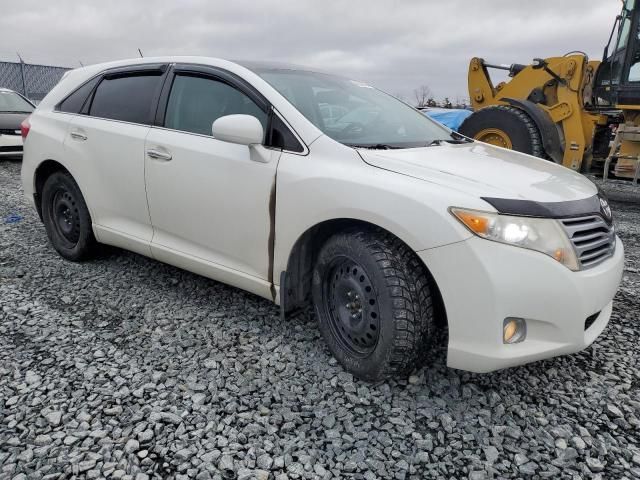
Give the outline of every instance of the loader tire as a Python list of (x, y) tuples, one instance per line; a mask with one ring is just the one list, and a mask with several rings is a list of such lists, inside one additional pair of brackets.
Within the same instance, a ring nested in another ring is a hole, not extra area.
[(460, 133), (470, 138), (497, 146), (514, 150), (541, 158), (547, 158), (542, 142), (541, 135), (536, 125), (529, 115), (517, 108), (510, 106), (498, 105), (483, 108), (475, 112), (465, 120), (459, 129)]

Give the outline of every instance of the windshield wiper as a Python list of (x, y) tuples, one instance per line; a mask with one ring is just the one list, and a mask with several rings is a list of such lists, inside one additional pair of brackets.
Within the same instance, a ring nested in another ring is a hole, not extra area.
[(465, 136), (455, 131), (452, 131), (451, 134), (454, 140), (453, 141), (449, 141), (449, 143), (472, 143), (473, 141), (472, 139)]
[(17, 111), (14, 110), (10, 111), (0, 111), (0, 115), (2, 113), (21, 113), (19, 114), (26, 113), (33, 113), (30, 111)]
[(440, 145), (444, 142), (451, 144), (460, 144), (471, 143), (474, 141), (455, 132), (452, 132), (452, 137), (454, 136), (453, 133), (455, 133), (458, 138), (442, 139), (437, 139), (430, 142), (427, 146), (434, 146)]
[(381, 144), (360, 145), (354, 144), (344, 144), (346, 145), (353, 148), (375, 149), (382, 150), (393, 149), (397, 149), (402, 147), (392, 146), (394, 145), (385, 144), (379, 143)]

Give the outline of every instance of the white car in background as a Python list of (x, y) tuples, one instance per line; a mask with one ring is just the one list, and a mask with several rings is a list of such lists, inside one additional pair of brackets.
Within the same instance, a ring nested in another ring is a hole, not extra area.
[(20, 94), (14, 91), (0, 87), (0, 157), (17, 157), (22, 155), (23, 151), (23, 142), (21, 134), (21, 124), (36, 107), (30, 101)]
[(447, 365), (465, 370), (484, 372), (581, 350), (593, 342), (608, 323), (623, 267), (623, 246), (615, 234), (610, 208), (592, 183), (579, 174), (551, 162), (466, 139), (432, 121), (418, 111), (367, 84), (302, 68), (263, 63), (237, 63), (201, 57), (166, 57), (128, 60), (78, 69), (67, 74), (25, 122), (26, 139), (22, 175), (24, 190), (43, 220), (51, 244), (65, 258), (76, 261), (89, 258), (98, 242), (118, 246), (235, 286), (276, 302), (284, 314), (299, 306), (313, 303), (323, 336), (335, 357), (354, 375), (369, 381), (406, 373), (422, 363), (440, 327), (448, 329)]

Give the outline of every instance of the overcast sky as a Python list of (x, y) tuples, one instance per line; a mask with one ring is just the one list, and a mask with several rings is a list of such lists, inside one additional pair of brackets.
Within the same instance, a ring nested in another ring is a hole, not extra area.
[(614, 20), (620, 9), (620, 0), (416, 0), (394, 1), (372, 0), (226, 0), (133, 0), (83, 1), (61, 0), (20, 0), (3, 2), (0, 18), (0, 60), (14, 60), (17, 50), (27, 62), (77, 67), (80, 61), (86, 64), (137, 56), (138, 46), (146, 56), (170, 54), (207, 55), (232, 59), (275, 60), (314, 66), (368, 82), (391, 93), (411, 98), (414, 88), (427, 84), (437, 98), (467, 96), (466, 75), (470, 57), (480, 56), (495, 63), (529, 63), (533, 57), (561, 55), (571, 50), (584, 50), (593, 58), (600, 58)]

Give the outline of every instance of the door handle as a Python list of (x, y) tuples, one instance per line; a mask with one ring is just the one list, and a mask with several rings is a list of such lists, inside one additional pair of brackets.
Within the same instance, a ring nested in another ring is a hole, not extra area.
[(71, 137), (72, 138), (76, 140), (84, 141), (88, 139), (87, 135), (84, 134), (78, 131), (73, 131), (69, 133)]
[(172, 159), (172, 155), (169, 152), (155, 149), (149, 149), (146, 153), (149, 158), (157, 160), (169, 161)]

